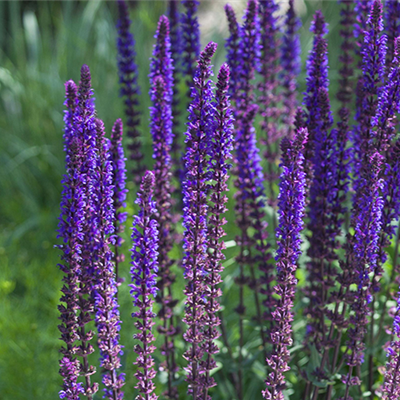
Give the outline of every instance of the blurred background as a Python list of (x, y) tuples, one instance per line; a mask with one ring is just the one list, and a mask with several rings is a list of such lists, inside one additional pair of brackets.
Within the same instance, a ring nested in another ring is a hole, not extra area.
[[(115, 2), (99, 1), (0, 1), (0, 400), (48, 400), (58, 398), (61, 380), (58, 374), (59, 342), (57, 305), (59, 301), (62, 275), (58, 268), (60, 251), (53, 246), (61, 242), (56, 236), (64, 161), (62, 137), (63, 122), (64, 82), (69, 79), (79, 82), (80, 66), (85, 63), (90, 66), (99, 119), (103, 119), (108, 133), (116, 118), (124, 118), (122, 101), (120, 97), (116, 61), (116, 28), (117, 10)], [(151, 168), (151, 141), (148, 125), (149, 87), (147, 78), (155, 28), (160, 15), (166, 12), (166, 1), (137, 1), (130, 3), (131, 30), (135, 38), (141, 90), (141, 133), (147, 165)], [(296, 0), (296, 8), (301, 18), (302, 72), (299, 78), (299, 101), (305, 88), (304, 63), (312, 42), (309, 27), (313, 12), (318, 8), (322, 9), (330, 26), (329, 47), (331, 91), (334, 110), (340, 40), (338, 22), (340, 8), (336, 1), (308, 1)], [(226, 1), (200, 1), (199, 18), (203, 47), (210, 39), (220, 44), (213, 63), (218, 67), (225, 58), (224, 41), (228, 35), (223, 7)], [(136, 394), (132, 363), (134, 361), (132, 308), (128, 287), (125, 283), (121, 289), (121, 308), (123, 323), (120, 340), (125, 346), (122, 369), (127, 373), (126, 399), (134, 399)], [(234, 223), (227, 225), (228, 246), (224, 284), (224, 304), (237, 304), (233, 278), (235, 274)], [(265, 370), (262, 361), (249, 360), (246, 376), (246, 399), (261, 399)], [(255, 357), (259, 356), (259, 335), (253, 332), (249, 320), (246, 350)], [(215, 392), (213, 399), (234, 399), (234, 393), (227, 377), (222, 376), (217, 379), (225, 382)], [(128, 177), (129, 198), (127, 226), (131, 225), (136, 188)], [(228, 334), (234, 343), (236, 337), (234, 313), (227, 313)], [(126, 260), (123, 267), (123, 274), (127, 279), (129, 272), (129, 231), (127, 227), (125, 247)], [(177, 310), (183, 310), (182, 278), (178, 276), (177, 297), (181, 299)], [(245, 1), (232, 1), (240, 19), (245, 5)], [(165, 375), (161, 372), (157, 375), (156, 383), (165, 382)], [(219, 365), (224, 362), (225, 348), (219, 357)], [(181, 354), (185, 345), (181, 343), (176, 351)], [(186, 112), (182, 110), (182, 134)], [(180, 255), (178, 245), (174, 254), (177, 259)], [(184, 366), (184, 360), (179, 356), (180, 364)], [(234, 216), (230, 202), (230, 215)], [(282, 10), (287, 8), (283, 1)], [(289, 380), (296, 379), (295, 373)], [(100, 391), (96, 398), (103, 396)]]

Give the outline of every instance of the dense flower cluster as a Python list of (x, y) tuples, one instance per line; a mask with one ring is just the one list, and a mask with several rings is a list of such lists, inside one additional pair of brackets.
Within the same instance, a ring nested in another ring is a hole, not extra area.
[(156, 206), (152, 197), (155, 184), (155, 178), (153, 172), (147, 171), (143, 177), (136, 203), (140, 208), (138, 215), (134, 216), (132, 236), (132, 264), (131, 269), (132, 283), (130, 292), (133, 298), (133, 304), (137, 310), (131, 315), (136, 319), (135, 326), (138, 331), (133, 337), (142, 343), (135, 345), (134, 350), (137, 354), (135, 364), (138, 368), (135, 374), (138, 382), (136, 387), (140, 394), (136, 399), (140, 400), (155, 400), (159, 397), (154, 394), (155, 386), (153, 382), (156, 372), (153, 367), (155, 362), (152, 357), (155, 347), (152, 343), (155, 339), (152, 330), (155, 315), (152, 309), (157, 289), (156, 280), (158, 269), (157, 253), (158, 247), (158, 232), (157, 221), (153, 218), (156, 211)]
[[(400, 7), (398, 2), (340, 0), (340, 50), (337, 86), (329, 87), (328, 26), (321, 10), (317, 10), (311, 23), (312, 47), (306, 62), (306, 87), (302, 106), (298, 106), (297, 76), (300, 71), (299, 21), (295, 12), (295, 0), (289, 0), (286, 15), (275, 0), (248, 0), (241, 23), (230, 4), (224, 5), (229, 31), (226, 53), (214, 88), (212, 60), (218, 45), (210, 41), (200, 53), (199, 0), (168, 0), (167, 16), (159, 16), (149, 71), (149, 127), (138, 134), (139, 85), (128, 3), (118, 0), (118, 66), (134, 175), (129, 179), (140, 182), (133, 221), (130, 294), (133, 300), (134, 335), (136, 359), (132, 371), (137, 380), (136, 388), (139, 400), (156, 400), (160, 392), (164, 398), (178, 400), (184, 391), (194, 400), (210, 400), (216, 392), (241, 400), (260, 392), (265, 399), (283, 400), (290, 395), (306, 400), (363, 398), (397, 400), (400, 395), (400, 227), (400, 143), (397, 116), (400, 112)], [(66, 170), (64, 178), (58, 232), (62, 239), (60, 268), (63, 273), (59, 329), (63, 343), (59, 365), (63, 384), (58, 396), (67, 400), (94, 399), (100, 388), (108, 400), (123, 400), (131, 389), (125, 383), (125, 361), (119, 341), (121, 324), (117, 288), (124, 300), (124, 227), (130, 202), (125, 183), (127, 176), (124, 156), (122, 119), (116, 119), (109, 139), (95, 109), (89, 67), (83, 65), (79, 87), (72, 80), (65, 83), (64, 143)], [(187, 91), (190, 95), (183, 158), (178, 152), (183, 138), (179, 128)], [(153, 152), (151, 167), (143, 155), (140, 143), (151, 143)], [(235, 178), (229, 182), (231, 166)], [(182, 226), (177, 222), (183, 212)], [(182, 190), (173, 188), (179, 182)]]
[(267, 387), (263, 394), (264, 399), (283, 400), (284, 375), (290, 368), (288, 364), (290, 357), (288, 347), (292, 345), (293, 341), (291, 337), (293, 316), (292, 309), (297, 281), (295, 275), (298, 259), (301, 253), (300, 249), (301, 241), (300, 234), (303, 228), (303, 219), (305, 208), (304, 146), (308, 135), (306, 128), (301, 128), (295, 135), (293, 142), (285, 138), (282, 142), (282, 172), (280, 180), (280, 191), (278, 202), (279, 226), (277, 230), (278, 244), (276, 259), (277, 277), (277, 284), (274, 289), (280, 300), (275, 300), (275, 307), (272, 313), (275, 324), (271, 331), (271, 341), (273, 345), (273, 352), (267, 359), (268, 367), (273, 371), (268, 374), (266, 382)]

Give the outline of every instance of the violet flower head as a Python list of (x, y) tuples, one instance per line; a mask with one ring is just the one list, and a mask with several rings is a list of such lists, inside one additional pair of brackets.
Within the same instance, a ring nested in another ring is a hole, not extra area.
[(306, 147), (305, 159), (311, 159), (313, 152), (314, 137), (319, 123), (318, 118), (319, 113), (318, 92), (320, 88), (328, 89), (329, 82), (328, 77), (328, 69), (327, 42), (324, 36), (328, 33), (328, 29), (321, 11), (317, 10), (311, 24), (310, 31), (314, 33), (313, 47), (307, 60), (307, 76), (306, 80), (307, 88), (304, 97), (304, 103), (308, 112), (307, 124), (309, 137)]
[(153, 141), (154, 174), (157, 184), (154, 190), (154, 198), (156, 203), (157, 213), (155, 217), (159, 227), (159, 254), (158, 258), (159, 268), (159, 278), (158, 282), (159, 294), (157, 301), (161, 302), (161, 308), (158, 315), (163, 322), (158, 327), (159, 332), (165, 335), (164, 343), (160, 350), (165, 358), (163, 367), (168, 374), (168, 390), (167, 395), (171, 398), (177, 398), (176, 389), (172, 387), (176, 365), (173, 353), (175, 349), (172, 337), (177, 331), (172, 324), (173, 308), (176, 303), (172, 298), (171, 286), (175, 279), (170, 270), (173, 261), (168, 257), (173, 245), (173, 222), (171, 196), (173, 192), (171, 181), (172, 174), (171, 147), (173, 143), (172, 122), (172, 101), (173, 69), (170, 48), (168, 19), (163, 15), (160, 19), (156, 35), (156, 40), (151, 61), (150, 74), (151, 85), (150, 96), (153, 105), (150, 109), (150, 128)]
[(77, 87), (73, 81), (68, 81), (65, 85), (66, 93), (64, 121), (65, 125), (64, 132), (64, 150), (66, 154), (66, 173), (63, 179), (63, 189), (60, 207), (61, 209), (58, 228), (58, 237), (63, 238), (63, 244), (58, 246), (63, 252), (61, 257), (62, 262), (59, 266), (64, 275), (63, 279), (62, 296), (60, 300), (64, 304), (58, 306), (61, 323), (58, 327), (61, 334), (61, 339), (65, 344), (60, 351), (63, 355), (60, 361), (60, 374), (63, 379), (63, 385), (59, 395), (61, 399), (74, 400), (79, 400), (79, 394), (84, 392), (82, 384), (77, 382), (79, 375), (79, 362), (75, 355), (78, 325), (76, 314), (78, 307), (79, 272), (82, 248), (82, 233), (85, 209), (84, 204), (84, 193), (79, 189), (80, 179), (79, 169), (82, 161), (81, 154), (80, 141), (74, 134), (73, 118), (77, 104)]
[(129, 18), (129, 11), (125, 0), (118, 0), (119, 19), (117, 25), (118, 34), (117, 45), (118, 55), (117, 60), (119, 72), (119, 80), (121, 87), (120, 95), (124, 98), (127, 130), (127, 136), (131, 139), (131, 143), (127, 146), (130, 151), (130, 159), (134, 162), (133, 173), (135, 182), (140, 183), (140, 177), (144, 171), (143, 162), (143, 156), (141, 148), (139, 125), (140, 112), (138, 111), (140, 90), (138, 83), (138, 72), (136, 62), (135, 42), (133, 36), (130, 32), (130, 28), (131, 22)]
[(387, 75), (389, 73), (392, 61), (395, 56), (395, 38), (399, 35), (400, 29), (400, 3), (397, 1), (386, 1), (385, 4), (384, 23), (385, 29), (387, 33), (388, 43), (388, 50), (386, 56)]
[(124, 156), (124, 150), (122, 145), (123, 129), (123, 124), (121, 119), (117, 119), (114, 124), (112, 130), (111, 135), (110, 158), (112, 163), (113, 175), (114, 195), (113, 199), (116, 216), (115, 220), (118, 224), (118, 226), (115, 230), (117, 235), (116, 242), (117, 246), (120, 247), (122, 243), (122, 239), (120, 236), (124, 229), (123, 225), (127, 218), (127, 213), (120, 210), (126, 208), (126, 196), (128, 191), (126, 188), (126, 170), (125, 163), (126, 159)]
[(170, 25), (170, 33), (171, 55), (173, 67), (173, 83), (174, 81), (173, 90), (172, 106), (173, 128), (174, 136), (171, 151), (172, 149), (173, 161), (175, 166), (175, 170), (179, 170), (180, 166), (180, 150), (181, 146), (179, 142), (179, 132), (180, 134), (179, 123), (180, 108), (179, 105), (179, 92), (178, 88), (180, 80), (180, 72), (182, 68), (182, 32), (180, 22), (181, 16), (179, 10), (180, 0), (169, 0), (168, 5), (168, 17)]
[[(160, 75), (163, 78), (165, 87), (165, 94), (166, 94), (168, 103), (171, 104), (173, 92), (172, 93), (173, 83), (173, 70), (171, 54), (171, 47), (169, 33), (169, 22), (166, 16), (162, 15), (159, 20), (155, 36), (156, 42), (153, 48), (153, 55), (151, 59), (149, 76), (151, 80)], [(169, 140), (172, 141), (171, 133), (168, 135), (170, 136)]]
[(159, 397), (154, 394), (155, 387), (153, 380), (156, 374), (152, 354), (156, 348), (152, 343), (155, 339), (152, 331), (155, 315), (152, 309), (157, 289), (156, 280), (158, 269), (158, 234), (157, 223), (154, 217), (156, 206), (152, 197), (155, 184), (155, 178), (153, 172), (147, 171), (143, 178), (136, 202), (140, 208), (138, 215), (134, 216), (132, 236), (133, 241), (131, 271), (132, 281), (130, 294), (133, 298), (133, 303), (136, 310), (132, 315), (136, 320), (135, 325), (138, 331), (133, 337), (141, 343), (134, 346), (134, 351), (138, 354), (135, 363), (138, 369), (135, 375), (138, 381), (136, 387), (139, 391), (138, 400), (155, 400)]
[(386, 85), (381, 88), (378, 97), (378, 103), (375, 115), (372, 119), (372, 126), (377, 127), (371, 136), (375, 138), (375, 146), (379, 152), (385, 152), (390, 144), (396, 133), (396, 115), (400, 110), (400, 37), (396, 37), (394, 45), (394, 57), (391, 63), (392, 66), (389, 72)]
[(88, 356), (95, 351), (91, 343), (94, 332), (86, 329), (86, 325), (91, 321), (94, 310), (93, 287), (96, 281), (95, 276), (96, 266), (94, 262), (94, 253), (97, 232), (96, 221), (97, 180), (96, 171), (98, 159), (96, 138), (97, 138), (93, 92), (91, 85), (91, 75), (88, 65), (83, 65), (81, 69), (81, 79), (78, 92), (78, 105), (74, 117), (74, 121), (76, 133), (82, 142), (82, 163), (80, 167), (80, 187), (85, 197), (85, 220), (82, 229), (83, 238), (81, 267), (79, 271), (80, 286), (78, 303), (79, 307), (78, 324), (79, 324), (78, 339), (81, 343), (77, 351), (77, 355), (83, 358), (80, 374), (85, 376), (85, 395), (89, 400), (98, 389), (98, 383), (91, 383), (90, 376), (95, 372), (95, 368), (88, 363)]
[(196, 15), (199, 4), (200, 4), (198, 0), (183, 0), (182, 3), (186, 11), (181, 14), (181, 24), (183, 44), (182, 47), (183, 52), (182, 69), (187, 79), (188, 86), (191, 87), (192, 82), (196, 69), (196, 61), (199, 56), (200, 50), (200, 33), (198, 20)]
[(362, 69), (363, 73), (361, 83), (362, 87), (357, 94), (357, 106), (355, 119), (358, 123), (353, 133), (354, 161), (353, 159), (355, 180), (354, 185), (357, 192), (359, 189), (360, 181), (357, 177), (361, 176), (361, 170), (372, 149), (372, 143), (371, 138), (373, 117), (375, 116), (378, 103), (378, 91), (384, 79), (385, 67), (386, 43), (386, 36), (381, 34), (383, 29), (382, 14), (382, 5), (380, 0), (375, 0), (372, 5), (367, 23), (367, 29), (365, 33), (364, 43), (361, 51), (363, 59)]
[[(279, 141), (284, 132), (279, 123), (282, 115), (282, 108), (278, 106), (282, 99), (281, 93), (279, 91), (279, 82), (278, 78), (281, 70), (280, 61), (280, 35), (278, 24), (278, 18), (275, 14), (278, 7), (274, 0), (260, 0), (259, 5), (260, 33), (261, 51), (259, 71), (261, 76), (261, 82), (258, 83), (259, 94), (258, 99), (258, 103), (260, 107), (262, 135), (262, 141), (265, 145), (264, 158), (268, 160), (268, 171), (265, 178), (271, 183), (279, 177), (279, 173), (272, 168), (278, 157), (278, 150), (274, 144)], [(270, 192), (270, 204), (274, 205), (275, 192), (271, 189)]]
[[(341, 108), (347, 107), (352, 100), (352, 93), (353, 95), (351, 79), (354, 73), (353, 64), (354, 60), (353, 56), (354, 52), (353, 32), (355, 21), (355, 13), (352, 7), (353, 5), (351, 0), (341, 0), (342, 8), (340, 13), (341, 17), (340, 24), (341, 22), (341, 27), (340, 34), (342, 38), (341, 49), (341, 54), (339, 57), (341, 64), (339, 71), (340, 76), (339, 83), (339, 89), (337, 93), (337, 98), (341, 103)], [(343, 118), (339, 110), (339, 115), (343, 121)]]
[(285, 138), (282, 141), (282, 170), (280, 185), (280, 189), (278, 201), (279, 226), (277, 231), (278, 239), (278, 246), (276, 259), (277, 277), (277, 284), (274, 289), (280, 300), (276, 300), (275, 309), (272, 314), (275, 322), (271, 332), (271, 341), (273, 345), (273, 353), (266, 359), (270, 371), (266, 380), (266, 389), (262, 393), (264, 398), (270, 400), (284, 400), (283, 390), (285, 383), (284, 373), (290, 369), (288, 364), (290, 357), (288, 348), (293, 342), (292, 335), (293, 305), (297, 281), (295, 274), (298, 259), (301, 253), (300, 247), (301, 243), (300, 234), (303, 228), (303, 222), (305, 203), (304, 145), (307, 140), (307, 128), (301, 128), (296, 134), (292, 142)]
[(225, 232), (223, 227), (227, 222), (223, 215), (227, 210), (226, 204), (228, 199), (225, 194), (228, 189), (227, 182), (229, 174), (233, 137), (233, 125), (232, 112), (227, 95), (229, 88), (229, 67), (225, 62), (221, 67), (218, 75), (217, 88), (215, 99), (215, 123), (210, 145), (210, 151), (209, 169), (212, 181), (209, 212), (208, 235), (208, 248), (212, 250), (208, 255), (208, 261), (205, 267), (206, 275), (206, 291), (207, 303), (205, 307), (207, 327), (204, 332), (204, 342), (201, 347), (208, 358), (201, 364), (205, 372), (205, 380), (204, 385), (206, 393), (204, 398), (208, 398), (207, 393), (208, 389), (216, 385), (215, 380), (209, 374), (217, 365), (213, 356), (219, 352), (219, 347), (213, 342), (221, 336), (217, 328), (220, 324), (218, 313), (220, 309), (219, 299), (222, 295), (222, 290), (218, 286), (222, 281), (221, 274), (223, 270), (222, 262), (225, 258), (222, 250), (226, 247), (223, 238)]
[(283, 114), (283, 124), (288, 127), (288, 136), (292, 135), (293, 131), (294, 116), (295, 116), (297, 105), (296, 95), (297, 83), (297, 77), (300, 72), (300, 64), (301, 66), (300, 53), (301, 49), (298, 31), (300, 27), (300, 21), (295, 12), (294, 7), (294, 0), (289, 0), (289, 7), (285, 18), (284, 29), (284, 33), (281, 46), (281, 62), (282, 70), (280, 74), (284, 91), (284, 100), (283, 100), (285, 111)]
[(119, 343), (120, 319), (116, 296), (117, 292), (117, 287), (115, 279), (113, 260), (114, 256), (110, 247), (114, 228), (115, 212), (113, 202), (114, 193), (112, 161), (110, 160), (109, 153), (110, 142), (105, 137), (104, 123), (97, 119), (96, 123), (98, 156), (97, 160), (96, 205), (96, 226), (97, 230), (95, 238), (95, 259), (96, 281), (93, 287), (93, 295), (95, 303), (95, 320), (98, 332), (98, 342), (101, 356), (100, 365), (103, 369), (104, 397), (113, 400), (123, 400), (121, 389), (124, 384), (124, 374), (118, 374), (118, 370), (121, 366), (120, 357), (122, 353), (122, 347)]
[(201, 399), (204, 385), (201, 375), (200, 361), (203, 355), (203, 351), (200, 345), (203, 341), (204, 307), (203, 297), (205, 293), (204, 273), (207, 262), (207, 214), (208, 166), (209, 140), (213, 128), (212, 117), (215, 112), (211, 103), (213, 95), (211, 78), (212, 74), (211, 57), (215, 54), (217, 43), (210, 42), (205, 48), (200, 55), (192, 89), (192, 99), (189, 109), (189, 120), (186, 135), (187, 147), (185, 157), (186, 178), (184, 182), (183, 191), (184, 214), (183, 218), (184, 234), (184, 250), (185, 254), (183, 259), (184, 275), (187, 282), (184, 292), (186, 296), (186, 305), (184, 321), (188, 327), (184, 337), (187, 342), (191, 343), (191, 347), (184, 354), (184, 358), (189, 362), (186, 368), (189, 385), (188, 393), (193, 395), (194, 400)]
[(251, 82), (255, 75), (255, 71), (260, 69), (261, 48), (260, 43), (260, 30), (258, 14), (258, 4), (256, 0), (248, 0), (247, 6), (243, 18), (243, 24), (240, 30), (240, 61), (241, 65), (240, 72), (238, 89), (240, 92), (238, 95), (236, 110), (242, 110), (239, 112), (243, 113), (246, 112), (247, 106), (252, 103), (253, 97), (252, 93), (253, 89)]
[[(382, 398), (385, 400), (396, 400), (400, 395), (400, 341), (397, 340), (400, 338), (400, 291), (397, 295), (397, 305), (393, 323), (392, 334), (395, 338), (390, 343), (387, 349), (387, 361), (383, 387), (382, 388)], [(387, 219), (386, 214), (390, 213), (391, 220), (393, 221), (399, 218), (400, 204), (400, 195), (399, 191), (400, 175), (400, 142), (398, 139), (395, 144), (391, 147), (389, 155), (390, 167), (386, 166), (385, 176), (390, 178), (386, 178), (384, 184), (385, 186), (384, 191), (391, 199), (395, 199), (395, 204), (385, 204), (383, 208), (383, 220)], [(386, 229), (389, 239), (391, 239), (394, 233), (394, 229), (390, 230)], [(386, 240), (381, 247), (385, 247), (390, 244), (390, 240)], [(382, 263), (386, 260), (381, 260)]]
[(240, 29), (234, 10), (230, 4), (225, 4), (225, 12), (228, 22), (229, 32), (230, 36), (226, 40), (225, 46), (227, 51), (227, 62), (230, 68), (230, 75), (229, 94), (233, 100), (238, 86), (240, 75), (241, 64), (240, 41)]
[(355, 5), (354, 10), (357, 22), (354, 26), (354, 36), (357, 40), (356, 45), (356, 50), (359, 49), (359, 50), (355, 52), (359, 55), (363, 43), (364, 37), (364, 32), (366, 29), (368, 17), (373, 0), (355, 0)]
[(381, 222), (383, 202), (380, 193), (382, 189), (382, 181), (380, 177), (382, 165), (382, 156), (378, 153), (374, 153), (369, 158), (362, 171), (365, 182), (362, 192), (358, 193), (359, 199), (355, 203), (355, 208), (353, 209), (352, 222), (355, 231), (353, 245), (350, 251), (352, 251), (354, 263), (352, 267), (354, 268), (356, 283), (358, 287), (352, 306), (354, 313), (350, 319), (351, 326), (348, 330), (348, 338), (347, 345), (350, 351), (346, 356), (347, 362), (349, 366), (349, 373), (345, 376), (343, 381), (346, 385), (345, 399), (348, 399), (349, 386), (359, 384), (359, 381), (352, 379), (353, 368), (364, 363), (364, 350), (365, 348), (364, 339), (368, 322), (369, 308), (368, 304), (372, 298), (370, 291), (370, 279), (368, 275), (373, 269), (377, 259), (377, 253), (379, 236), (381, 228)]

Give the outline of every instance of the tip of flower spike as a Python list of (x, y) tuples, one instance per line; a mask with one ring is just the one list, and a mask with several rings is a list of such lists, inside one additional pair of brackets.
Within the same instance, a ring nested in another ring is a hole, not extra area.
[(191, 12), (195, 12), (196, 11), (199, 4), (199, 1), (195, 0), (183, 0), (182, 3), (183, 6), (188, 10), (194, 10)]
[(155, 184), (155, 177), (152, 171), (146, 171), (142, 179), (141, 189), (144, 193), (148, 193), (152, 192), (153, 189)]
[(224, 8), (225, 9), (225, 13), (228, 21), (229, 31), (231, 35), (237, 33), (238, 31), (238, 25), (236, 15), (234, 10), (230, 4), (226, 4)]
[(206, 67), (210, 65), (212, 56), (215, 54), (217, 47), (217, 43), (213, 42), (209, 42), (201, 53), (198, 62), (199, 66)]
[(328, 32), (327, 25), (325, 21), (325, 19), (321, 10), (317, 10), (314, 15), (313, 20), (311, 24), (310, 31), (314, 33), (316, 35), (326, 35)]
[(220, 89), (227, 90), (229, 83), (230, 69), (228, 64), (227, 63), (223, 63), (220, 68), (218, 75), (218, 88)]
[(382, 20), (382, 16), (383, 6), (381, 1), (379, 0), (375, 0), (372, 5), (368, 20), (368, 23), (379, 27), (379, 31), (383, 29)]
[(126, 17), (128, 13), (128, 8), (126, 2), (123, 0), (117, 0), (118, 9), (119, 11), (120, 17)]
[(79, 86), (79, 90), (81, 94), (81, 95), (85, 95), (88, 96), (91, 88), (91, 76), (89, 67), (85, 64), (81, 67), (81, 78)]
[(256, 0), (249, 0), (247, 4), (246, 13), (246, 19), (252, 19), (256, 16), (258, 9)]
[(68, 80), (65, 84), (66, 97), (72, 99), (72, 98), (76, 98), (77, 94), (77, 86), (73, 80)]
[(169, 22), (168, 18), (164, 15), (163, 15), (161, 16), (160, 16), (157, 28), (157, 31), (159, 39), (162, 38), (164, 38), (169, 35)]
[(117, 119), (114, 124), (112, 129), (111, 136), (112, 140), (118, 142), (119, 142), (122, 140), (123, 130), (123, 123), (121, 119)]

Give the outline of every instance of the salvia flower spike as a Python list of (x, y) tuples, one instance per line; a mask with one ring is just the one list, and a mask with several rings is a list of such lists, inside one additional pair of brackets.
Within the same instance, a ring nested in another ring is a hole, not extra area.
[(175, 281), (170, 269), (173, 262), (168, 255), (173, 245), (172, 207), (171, 202), (172, 188), (171, 179), (172, 175), (171, 148), (173, 140), (172, 125), (173, 67), (170, 49), (169, 30), (169, 22), (165, 16), (161, 16), (155, 36), (156, 40), (151, 61), (150, 72), (150, 79), (151, 83), (150, 96), (153, 105), (150, 109), (150, 128), (153, 141), (154, 174), (157, 184), (154, 189), (154, 197), (157, 209), (156, 219), (159, 227), (159, 254), (158, 258), (159, 268), (159, 300), (161, 304), (159, 316), (163, 323), (158, 328), (159, 332), (166, 336), (161, 350), (165, 358), (164, 366), (168, 375), (168, 396), (172, 398), (177, 396), (176, 390), (172, 386), (175, 368), (174, 343), (172, 336), (177, 332), (172, 324), (174, 301), (172, 297), (171, 285)]
[(155, 315), (152, 309), (157, 289), (156, 282), (158, 267), (158, 233), (157, 222), (154, 217), (157, 211), (153, 196), (153, 192), (155, 184), (155, 178), (153, 172), (147, 171), (143, 177), (136, 203), (140, 208), (138, 215), (134, 216), (132, 238), (133, 243), (132, 252), (131, 274), (132, 280), (130, 293), (133, 298), (133, 303), (136, 311), (131, 314), (136, 319), (135, 326), (138, 332), (133, 337), (141, 343), (134, 346), (134, 351), (138, 354), (135, 363), (138, 369), (135, 375), (138, 381), (136, 387), (139, 391), (138, 400), (157, 400), (158, 396), (154, 394), (155, 386), (153, 380), (156, 374), (152, 354), (156, 347), (151, 343), (155, 340), (152, 330)]
[[(183, 56), (182, 65), (182, 70), (185, 75), (188, 86), (190, 89), (192, 82), (196, 69), (196, 60), (198, 59), (200, 51), (200, 32), (198, 20), (196, 15), (199, 4), (200, 4), (198, 0), (182, 0), (182, 4), (186, 10), (181, 15), (182, 43)], [(190, 96), (191, 92), (189, 88), (188, 95)]]
[(284, 98), (283, 102), (285, 109), (283, 116), (283, 122), (287, 129), (287, 135), (290, 136), (293, 134), (293, 127), (297, 106), (296, 94), (297, 84), (297, 77), (300, 72), (300, 67), (301, 63), (300, 58), (300, 53), (301, 49), (298, 31), (300, 27), (300, 21), (296, 15), (294, 8), (294, 0), (289, 0), (289, 7), (285, 18), (284, 33), (281, 46), (281, 60), (282, 70), (280, 74), (284, 91)]
[(118, 55), (117, 60), (119, 72), (120, 93), (124, 100), (126, 118), (127, 136), (132, 140), (128, 147), (130, 151), (130, 158), (134, 164), (132, 172), (136, 183), (140, 183), (140, 177), (144, 171), (143, 162), (143, 156), (141, 148), (139, 124), (140, 124), (140, 117), (138, 97), (140, 94), (140, 89), (138, 83), (138, 72), (136, 62), (135, 42), (133, 36), (130, 31), (131, 19), (130, 21), (128, 6), (124, 0), (118, 0), (119, 19), (117, 24), (118, 34), (117, 45)]
[(301, 253), (300, 247), (301, 243), (300, 234), (303, 228), (303, 222), (305, 203), (304, 145), (307, 140), (307, 128), (301, 128), (296, 134), (292, 142), (287, 139), (282, 139), (282, 169), (278, 202), (279, 226), (277, 231), (278, 239), (278, 246), (276, 258), (277, 278), (277, 284), (274, 289), (279, 298), (276, 303), (273, 313), (275, 324), (271, 332), (271, 341), (273, 345), (273, 352), (267, 359), (268, 369), (272, 371), (267, 377), (266, 383), (267, 387), (263, 394), (264, 398), (270, 400), (283, 400), (284, 396), (282, 391), (285, 384), (285, 374), (290, 368), (288, 364), (290, 357), (289, 348), (293, 342), (292, 336), (293, 306), (295, 292), (297, 281), (295, 274), (298, 259)]
[(204, 399), (208, 398), (208, 389), (216, 385), (214, 378), (210, 376), (210, 372), (217, 366), (214, 357), (219, 351), (218, 346), (213, 342), (219, 338), (220, 334), (217, 328), (221, 321), (218, 315), (220, 308), (219, 299), (222, 295), (222, 290), (217, 286), (222, 282), (221, 273), (223, 269), (222, 262), (225, 258), (222, 251), (226, 246), (222, 239), (225, 235), (224, 226), (227, 222), (223, 215), (227, 209), (226, 204), (228, 199), (225, 193), (228, 189), (227, 183), (229, 172), (233, 138), (233, 127), (232, 112), (227, 94), (229, 86), (229, 67), (226, 63), (221, 66), (218, 76), (217, 87), (215, 99), (215, 119), (214, 134), (211, 139), (209, 168), (212, 180), (209, 212), (208, 243), (209, 253), (205, 269), (207, 273), (206, 284), (206, 293), (207, 303), (205, 309), (208, 328), (205, 329), (204, 334), (205, 341), (202, 345), (203, 350), (207, 357), (202, 366), (205, 371), (205, 392)]
[(96, 228), (95, 241), (95, 260), (97, 276), (93, 294), (95, 302), (95, 320), (98, 332), (98, 343), (101, 356), (100, 365), (103, 369), (103, 379), (105, 398), (112, 400), (123, 400), (121, 389), (124, 384), (124, 373), (117, 373), (121, 365), (120, 358), (122, 347), (119, 343), (120, 319), (116, 295), (117, 291), (113, 261), (114, 256), (111, 247), (113, 240), (115, 214), (114, 205), (113, 166), (110, 156), (109, 150), (111, 143), (105, 137), (104, 123), (97, 118), (96, 122), (97, 140), (97, 149), (98, 155), (96, 169), (97, 178), (96, 187), (96, 217), (95, 224)]
[(96, 266), (94, 260), (95, 239), (97, 234), (96, 219), (96, 191), (97, 183), (96, 170), (97, 154), (95, 110), (90, 71), (88, 65), (83, 65), (81, 69), (81, 79), (78, 92), (78, 104), (74, 118), (75, 129), (80, 138), (82, 145), (82, 163), (80, 167), (81, 181), (81, 188), (84, 192), (86, 202), (85, 207), (86, 213), (82, 231), (83, 231), (82, 261), (80, 271), (79, 309), (78, 322), (79, 326), (78, 333), (80, 344), (77, 353), (82, 359), (80, 375), (84, 376), (85, 397), (91, 400), (98, 389), (98, 382), (91, 384), (91, 376), (96, 372), (95, 367), (89, 364), (88, 356), (95, 351), (91, 341), (95, 333), (87, 328), (88, 323), (93, 319), (94, 307), (93, 289), (96, 282), (95, 275)]
[(73, 81), (68, 81), (65, 85), (66, 93), (64, 121), (65, 125), (64, 134), (64, 149), (66, 153), (66, 173), (62, 181), (63, 187), (61, 203), (61, 209), (58, 228), (58, 237), (63, 238), (63, 244), (58, 247), (64, 252), (61, 257), (62, 262), (59, 266), (64, 275), (61, 301), (66, 305), (58, 305), (61, 323), (59, 327), (61, 338), (66, 345), (60, 349), (63, 356), (60, 362), (60, 373), (63, 379), (63, 386), (59, 394), (61, 399), (74, 400), (79, 400), (79, 396), (84, 390), (81, 383), (78, 383), (79, 369), (79, 362), (75, 355), (76, 341), (78, 337), (77, 331), (79, 327), (76, 315), (78, 308), (79, 275), (82, 247), (82, 233), (85, 209), (85, 202), (84, 193), (80, 188), (80, 165), (82, 161), (81, 156), (81, 140), (74, 131), (73, 122), (74, 115), (77, 105), (77, 87)]
[(204, 303), (205, 287), (204, 276), (207, 263), (207, 214), (208, 166), (209, 138), (213, 128), (212, 119), (214, 111), (211, 103), (213, 95), (211, 78), (212, 72), (211, 59), (218, 46), (211, 41), (205, 48), (200, 55), (192, 89), (192, 101), (189, 107), (189, 120), (186, 135), (187, 150), (184, 158), (186, 171), (186, 178), (184, 182), (183, 191), (184, 214), (183, 218), (184, 234), (184, 250), (185, 254), (183, 259), (184, 275), (187, 282), (185, 289), (186, 301), (185, 316), (183, 320), (187, 326), (187, 330), (183, 338), (191, 345), (183, 355), (188, 363), (186, 368), (189, 387), (188, 393), (192, 395), (194, 400), (202, 398), (204, 384), (200, 362), (204, 353), (201, 344), (204, 338), (204, 319), (205, 307)]
[(112, 164), (113, 178), (113, 189), (114, 193), (113, 197), (113, 201), (115, 213), (114, 225), (115, 239), (114, 251), (115, 271), (117, 286), (120, 284), (119, 271), (119, 264), (124, 261), (124, 254), (120, 252), (120, 248), (123, 242), (123, 240), (121, 236), (124, 230), (124, 224), (127, 218), (127, 214), (124, 210), (126, 206), (126, 198), (128, 190), (126, 188), (126, 171), (124, 151), (122, 144), (123, 132), (123, 124), (121, 119), (117, 119), (113, 126), (111, 134), (110, 159)]

